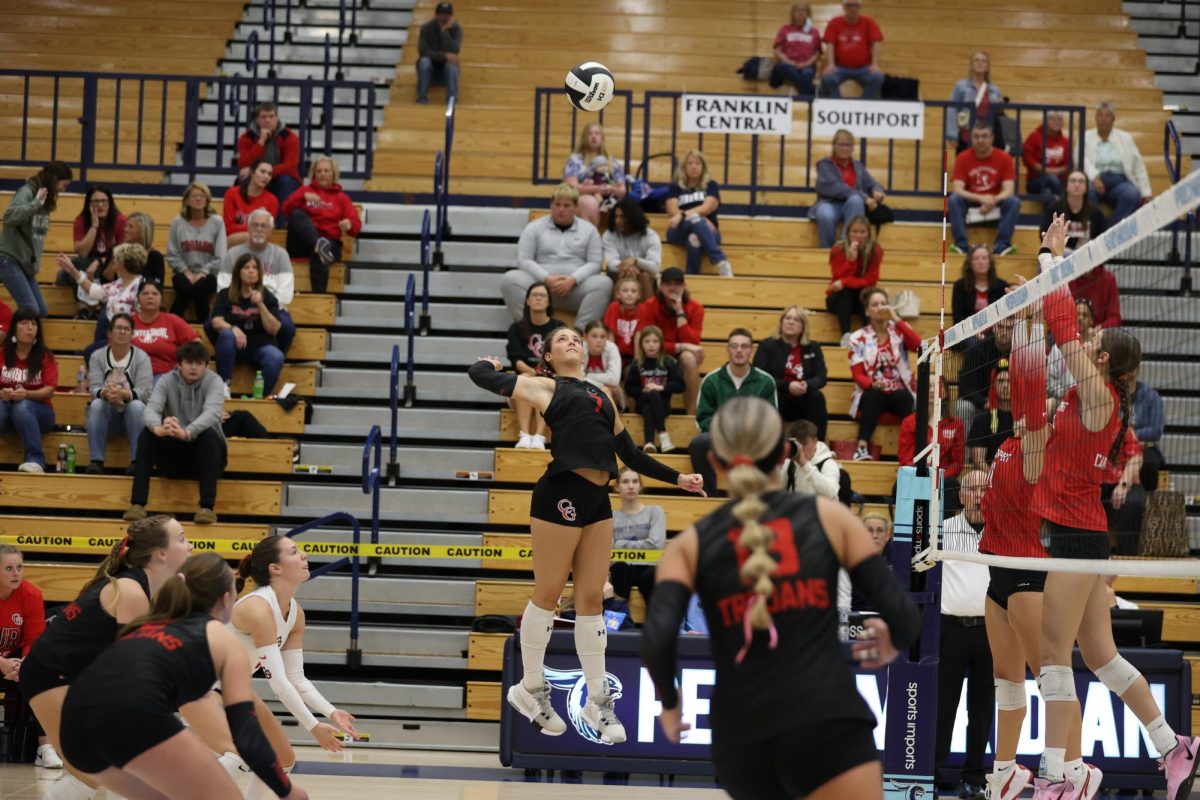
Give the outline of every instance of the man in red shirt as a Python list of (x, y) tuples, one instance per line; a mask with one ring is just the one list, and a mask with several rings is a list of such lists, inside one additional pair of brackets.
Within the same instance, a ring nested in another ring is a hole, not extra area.
[(847, 80), (853, 80), (862, 86), (862, 99), (878, 99), (885, 76), (879, 66), (879, 60), (883, 35), (876, 22), (870, 18), (861, 14), (862, 0), (843, 0), (844, 14), (831, 20), (825, 30), (824, 41), (832, 46), (828, 50), (829, 59), (821, 80), (821, 95), (827, 98), (840, 98), (840, 84)]
[(994, 134), (988, 120), (978, 120), (971, 133), (972, 148), (964, 151), (956, 157), (952, 177), (952, 193), (948, 200), (948, 213), (954, 240), (953, 252), (964, 255), (968, 247), (967, 224), (967, 208), (978, 207), (981, 214), (987, 216), (997, 207), (1000, 211), (998, 230), (993, 249), (995, 255), (1008, 255), (1014, 253), (1012, 238), (1019, 215), (1020, 202), (1015, 193), (1015, 172), (1013, 158), (1005, 152), (993, 147)]

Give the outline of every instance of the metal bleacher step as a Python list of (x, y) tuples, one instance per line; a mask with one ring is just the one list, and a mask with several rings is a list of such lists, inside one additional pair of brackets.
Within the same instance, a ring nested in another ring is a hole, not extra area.
[[(444, 262), (459, 267), (485, 267), (509, 269), (515, 268), (517, 261), (517, 243), (491, 242), (470, 242), (452, 241), (443, 243)], [(365, 261), (377, 260), (381, 263), (396, 263), (419, 264), (419, 242), (411, 240), (394, 240), (364, 237), (359, 241), (356, 256)]]
[[(414, 341), (414, 361), (420, 364), (435, 364), (442, 366), (458, 364), (469, 365), (479, 356), (488, 355), (502, 356), (507, 342), (504, 338), (452, 337), (432, 336), (416, 337)], [(372, 334), (336, 333), (330, 333), (325, 362), (330, 364), (345, 363), (378, 363), (389, 364), (393, 342), (390, 338)]]
[[(352, 266), (349, 280), (342, 293), (342, 297), (347, 298), (364, 295), (376, 298), (383, 297), (402, 298), (408, 274), (415, 276), (417, 293), (421, 292), (424, 281), (420, 271), (400, 268), (387, 268), (374, 264), (366, 266)], [(498, 300), (501, 296), (500, 291), (501, 273), (451, 271), (431, 271), (429, 275), (429, 291), (431, 297), (473, 300)], [(356, 253), (355, 264), (360, 262)]]
[[(1180, 15), (1180, 0), (1173, 0), (1166, 2), (1159, 0), (1147, 0), (1141, 1), (1127, 0), (1121, 4), (1125, 13), (1136, 19), (1162, 19), (1177, 22)], [(1200, 9), (1194, 3), (1188, 2), (1186, 6), (1186, 18), (1190, 20), (1200, 20)]]
[[(473, 617), (475, 601), (475, 580), (440, 576), (436, 578), (408, 578), (397, 580), (384, 578), (360, 581), (360, 610), (365, 613), (388, 613), (404, 615), (452, 616)], [(346, 612), (352, 582), (348, 575), (336, 573), (303, 584), (296, 596), (306, 610)]]
[[(499, 442), (499, 421), (495, 410), (484, 411), (438, 408), (401, 408), (398, 412), (398, 438), (405, 440), (429, 440), (472, 441), (490, 443)], [(390, 429), (390, 410), (383, 406), (358, 406), (326, 404), (314, 405), (312, 421), (306, 425), (306, 435), (363, 437), (372, 425), (379, 424), (382, 430)]]
[[(402, 55), (402, 46), (388, 44), (382, 45), (368, 42), (360, 38), (356, 46), (344, 47), (342, 57), (344, 66), (390, 67), (393, 72)], [(277, 62), (292, 63), (323, 63), (325, 50), (323, 38), (310, 44), (295, 41), (291, 44), (280, 43), (279, 38), (282, 34), (277, 34), (275, 57)], [(229, 43), (225, 55), (226, 60), (245, 62), (247, 42), (243, 37)], [(258, 44), (258, 58), (262, 59), (270, 49), (261, 38)], [(333, 38), (336, 45), (336, 30), (334, 30)]]
[[(529, 221), (529, 211), (524, 209), (484, 208), (466, 206), (448, 206), (447, 218), (455, 236), (485, 236), (517, 239)], [(379, 204), (365, 203), (372, 223), (365, 227), (363, 237), (407, 235), (419, 234), (424, 210), (435, 211), (431, 206)]]
[[(322, 385), (317, 389), (316, 396), (319, 401), (348, 400), (386, 402), (389, 398), (389, 373), (381, 370), (344, 369), (335, 367), (328, 367), (322, 370)], [(503, 400), (497, 396), (482, 392), (474, 386), (466, 375), (466, 364), (459, 369), (446, 372), (414, 371), (417, 402), (423, 405), (430, 402), (468, 402), (475, 405), (492, 403), (498, 408), (503, 404)]]
[(1119, 287), (1124, 291), (1131, 290), (1148, 291), (1175, 292), (1180, 290), (1182, 271), (1177, 266), (1150, 265), (1111, 263), (1106, 268), (1116, 276)]
[[(406, 447), (397, 448), (397, 461), (401, 467), (401, 476), (406, 479), (454, 480), (457, 474), (463, 472), (490, 472), (494, 470), (494, 452), (492, 448)], [(332, 467), (334, 475), (360, 475), (362, 466), (362, 446), (357, 444), (342, 444), (302, 442), (300, 446), (300, 464)], [(385, 441), (384, 459), (389, 458)]]
[[(460, 670), (467, 668), (468, 631), (464, 629), (429, 627), (360, 625), (358, 643), (363, 653), (363, 667), (417, 668)], [(349, 630), (346, 625), (307, 621), (305, 628), (305, 654), (307, 664), (344, 664)]]
[[(505, 331), (513, 320), (506, 307), (497, 303), (493, 305), (471, 304), (429, 303), (429, 313), (433, 332), (459, 331), (472, 333)], [(404, 303), (400, 300), (353, 300), (342, 301), (336, 320), (337, 328), (403, 328)], [(420, 314), (419, 300), (414, 313)]]
[[(337, 707), (363, 718), (382, 716), (433, 716), (459, 718), (464, 716), (464, 689), (461, 685), (409, 684), (397, 682), (353, 680), (327, 680), (317, 679), (312, 681), (321, 694)], [(260, 678), (253, 681), (255, 692), (266, 700), (276, 713), (288, 718), (288, 713), (276, 699), (266, 680)], [(310, 742), (311, 738), (300, 729), (295, 729)]]
[[(344, 54), (343, 79), (349, 81), (362, 81), (386, 84), (393, 80), (396, 71), (395, 64), (387, 65), (358, 65), (348, 62)], [(309, 79), (323, 75), (323, 56), (306, 62), (276, 63), (276, 77), (297, 80)], [(218, 68), (230, 74), (242, 74), (245, 70), (244, 60), (225, 56), (218, 64)], [(337, 64), (330, 64), (329, 79), (333, 80)], [(266, 71), (260, 66), (260, 70)]]
[[(449, 524), (485, 524), (488, 519), (488, 492), (484, 489), (465, 490), (438, 488), (380, 488), (380, 517), (381, 521), (410, 523), (436, 521)], [(349, 484), (326, 485), (307, 483), (292, 483), (285, 486), (285, 501), (283, 513), (288, 516), (312, 518), (327, 513), (328, 509), (337, 509), (348, 512), (360, 518), (369, 519), (371, 514), (371, 497), (362, 493), (360, 486)]]
[[(408, 42), (408, 28), (411, 23), (411, 12), (394, 12), (394, 27), (364, 27), (360, 25), (357, 33), (357, 45), (374, 46), (404, 47)], [(293, 10), (292, 20), (291, 39), (293, 44), (324, 46), (324, 38), (327, 33), (336, 41), (336, 25), (332, 31), (327, 25), (310, 23), (306, 20), (301, 21)], [(258, 36), (260, 43), (260, 53), (264, 42), (269, 41), (269, 30), (262, 24), (260, 15), (253, 15), (252, 21), (240, 23), (235, 30), (235, 39), (245, 41), (253, 33)], [(277, 24), (276, 38), (277, 44), (282, 38), (282, 29), (283, 21), (282, 17)]]
[(1160, 390), (1185, 391), (1200, 392), (1200, 363), (1148, 359), (1142, 362), (1139, 380)]

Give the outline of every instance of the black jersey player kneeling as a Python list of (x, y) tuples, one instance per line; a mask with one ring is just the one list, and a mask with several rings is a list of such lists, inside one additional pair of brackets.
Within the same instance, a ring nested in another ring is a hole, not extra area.
[(482, 359), (470, 367), (469, 375), (478, 386), (501, 395), (523, 399), (541, 412), (553, 435), (551, 446), (552, 461), (533, 491), (530, 513), (535, 587), (523, 616), (520, 637), (524, 678), (509, 689), (507, 702), (546, 735), (561, 735), (567, 727), (551, 705), (550, 688), (543, 676), (544, 657), (553, 625), (554, 611), (569, 574), (573, 573), (576, 612), (575, 643), (587, 686), (587, 699), (581, 716), (606, 743), (624, 743), (627, 734), (616, 715), (605, 672), (606, 628), (602, 614), (603, 592), (611, 556), (613, 526), (608, 484), (616, 475), (616, 455), (637, 472), (703, 495), (702, 478), (698, 475), (682, 475), (651, 458), (635, 445), (606, 393), (584, 380), (585, 349), (580, 334), (571, 328), (555, 329), (544, 348), (542, 367), (555, 377), (516, 376), (500, 372), (502, 364), (495, 358)]
[(863, 524), (845, 507), (832, 500), (783, 492), (778, 484), (779, 467), (786, 456), (781, 421), (775, 408), (760, 398), (740, 397), (723, 404), (711, 427), (714, 466), (726, 474), (732, 500), (671, 541), (657, 567), (657, 582), (644, 628), (642, 650), (662, 703), (661, 725), (668, 738), (677, 742), (686, 726), (675, 684), (676, 646), (681, 621), (693, 592), (698, 593), (709, 628), (717, 678), (711, 703), (712, 755), (720, 784), (735, 800), (829, 800), (882, 798), (882, 775), (873, 735), (876, 718), (857, 691), (853, 675), (841, 661), (836, 600), (838, 568), (844, 566), (883, 615), (866, 621), (874, 638), (855, 644), (856, 656), (867, 669), (884, 666), (918, 636), (921, 615), (876, 550)]
[(63, 707), (62, 743), (64, 756), (78, 769), (114, 792), (131, 799), (169, 797), (175, 800), (235, 800), (243, 796), (235, 783), (195, 735), (185, 729), (174, 713), (180, 706), (203, 697), (219, 678), (232, 738), (245, 763), (280, 797), (302, 800), (309, 795), (289, 780), (254, 716), (248, 659), (243, 645), (228, 628), (236, 598), (233, 573), (218, 554), (208, 553), (188, 558), (179, 573), (167, 581), (156, 596), (150, 613), (131, 623), (117, 641), (97, 657), (70, 686)]

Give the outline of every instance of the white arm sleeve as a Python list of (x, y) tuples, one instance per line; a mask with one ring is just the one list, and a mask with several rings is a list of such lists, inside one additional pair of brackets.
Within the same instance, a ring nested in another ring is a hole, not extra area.
[(308, 709), (296, 687), (290, 682), (284, 658), (277, 644), (272, 643), (255, 649), (255, 666), (262, 669), (263, 673), (276, 697), (300, 723), (306, 731), (311, 731), (319, 722)]
[(314, 711), (328, 718), (332, 712), (336, 710), (334, 706), (325, 699), (307, 678), (304, 672), (303, 650), (299, 648), (282, 650), (282, 661), (285, 668), (287, 681), (293, 686), (305, 704)]

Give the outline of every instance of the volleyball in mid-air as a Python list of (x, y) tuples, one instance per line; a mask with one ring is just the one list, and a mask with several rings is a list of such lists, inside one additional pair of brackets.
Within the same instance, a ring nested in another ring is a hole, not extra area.
[(597, 62), (585, 62), (574, 67), (567, 73), (564, 83), (566, 93), (573, 106), (585, 112), (598, 112), (607, 106), (612, 100), (615, 88), (615, 81), (610, 69)]

